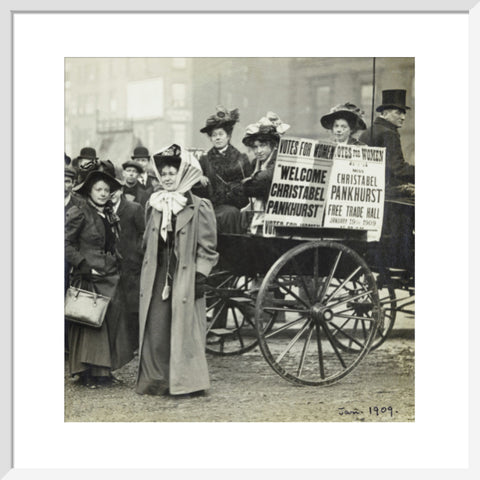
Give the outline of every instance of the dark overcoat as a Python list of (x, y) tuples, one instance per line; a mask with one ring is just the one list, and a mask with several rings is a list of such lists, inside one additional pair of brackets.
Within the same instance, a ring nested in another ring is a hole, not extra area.
[(119, 279), (119, 256), (115, 253), (105, 252), (105, 227), (102, 220), (94, 208), (87, 203), (79, 207), (75, 206), (66, 213), (65, 238), (65, 253), (66, 259), (73, 267), (73, 276), (76, 277), (76, 268), (84, 259), (99, 275), (92, 276), (92, 283), (97, 292), (112, 298), (102, 328), (93, 328), (71, 323), (69, 329), (69, 343), (70, 351), (69, 360), (71, 373), (74, 374), (86, 370), (88, 365), (104, 367), (114, 370), (121, 367), (133, 358), (133, 345), (128, 337), (127, 320), (125, 313), (123, 300), (117, 291)]
[(125, 296), (127, 307), (129, 312), (138, 312), (139, 296), (139, 282), (142, 263), (143, 259), (142, 240), (145, 228), (144, 209), (139, 203), (128, 201), (122, 194), (116, 214), (120, 217), (120, 231), (118, 243), (118, 250), (121, 256), (121, 280), (122, 286)]
[[(204, 297), (195, 300), (195, 276), (197, 271), (207, 277), (219, 258), (216, 249), (216, 223), (214, 211), (210, 201), (191, 194), (191, 202), (177, 215), (175, 227), (174, 253), (176, 257), (176, 263), (171, 294), (171, 304), (172, 308), (169, 375), (169, 390), (171, 394), (181, 394), (206, 389), (210, 386), (205, 350), (206, 328), (206, 306)], [(145, 252), (140, 281), (140, 306), (139, 310), (140, 332), (140, 355), (142, 355), (143, 339), (150, 304), (153, 296), (160, 296), (162, 292), (154, 290), (154, 283), (158, 266), (158, 254), (159, 234), (162, 218), (161, 213), (147, 205), (147, 220), (144, 238)]]
[(253, 167), (246, 154), (242, 153), (236, 148), (229, 144), (224, 153), (220, 153), (217, 149), (213, 147), (204, 155), (199, 160), (203, 173), (209, 180), (209, 185), (202, 190), (197, 186), (194, 193), (202, 197), (210, 199), (214, 207), (221, 205), (230, 205), (238, 208), (242, 208), (247, 205), (248, 199), (243, 193), (241, 180), (248, 177), (253, 173)]
[(143, 185), (138, 182), (132, 187), (128, 187), (130, 186), (125, 185), (123, 189), (124, 194), (128, 200), (138, 203), (143, 207), (145, 207), (146, 203), (152, 193), (149, 189), (145, 189)]
[(386, 189), (410, 182), (414, 184), (414, 175), (415, 170), (414, 166), (405, 161), (401, 145), (400, 135), (396, 126), (381, 117), (377, 117), (374, 121), (373, 126), (364, 131), (359, 138), (359, 140), (369, 146), (386, 147)]

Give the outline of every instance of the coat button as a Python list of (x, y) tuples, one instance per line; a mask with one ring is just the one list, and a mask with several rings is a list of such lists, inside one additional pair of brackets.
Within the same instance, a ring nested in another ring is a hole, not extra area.
[(143, 297), (143, 293), (140, 293), (140, 297)]
[(152, 231), (155, 231), (155, 227), (154, 228), (153, 226)]
[(184, 230), (181, 231), (182, 234), (186, 234), (186, 231)]
[(182, 269), (183, 267), (183, 269), (187, 269), (187, 265), (183, 265)]
[(185, 303), (187, 302), (187, 298), (183, 298), (182, 302)]

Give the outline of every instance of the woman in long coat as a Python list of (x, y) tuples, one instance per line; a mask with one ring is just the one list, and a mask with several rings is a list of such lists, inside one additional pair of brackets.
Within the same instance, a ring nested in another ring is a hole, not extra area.
[(212, 148), (200, 158), (200, 163), (204, 176), (200, 179), (201, 186), (197, 185), (193, 191), (199, 196), (210, 199), (214, 207), (217, 221), (217, 228), (219, 233), (243, 233), (240, 210), (248, 204), (248, 197), (244, 194), (241, 181), (250, 176), (253, 171), (253, 167), (246, 154), (242, 153), (230, 144), (234, 125), (239, 119), (238, 109), (229, 111), (219, 104), (216, 108), (216, 113), (208, 117), (205, 126), (199, 131), (207, 134), (212, 144)]
[(103, 171), (94, 171), (89, 173), (84, 182), (74, 189), (81, 195), (85, 197), (86, 203), (80, 206), (74, 206), (66, 213), (65, 238), (65, 259), (73, 266), (71, 283), (87, 290), (94, 290), (103, 295), (110, 297), (111, 301), (102, 327), (96, 328), (71, 323), (68, 330), (69, 352), (69, 368), (72, 375), (79, 375), (83, 384), (90, 387), (109, 384), (114, 381), (111, 372), (121, 367), (133, 358), (133, 345), (128, 335), (127, 322), (122, 295), (117, 287), (119, 280), (119, 259), (116, 248), (116, 232), (118, 217), (114, 214), (110, 204), (110, 194), (122, 186), (113, 177)]
[(347, 102), (347, 103), (338, 105), (332, 108), (329, 113), (321, 117), (320, 122), (325, 129), (330, 130), (333, 142), (337, 144), (366, 145), (353, 136), (357, 131), (366, 129), (366, 125), (363, 119), (364, 112), (355, 105)]
[(181, 162), (179, 145), (173, 145), (154, 156), (156, 172), (164, 190), (154, 193), (147, 204), (147, 221), (144, 239), (145, 253), (140, 282), (140, 334), (139, 367), (136, 392), (142, 394), (187, 394), (206, 390), (210, 385), (205, 351), (206, 329), (205, 299), (203, 290), (206, 278), (217, 261), (216, 242), (216, 224), (214, 210), (209, 200), (198, 198), (189, 191), (202, 175), (200, 169), (185, 161)]

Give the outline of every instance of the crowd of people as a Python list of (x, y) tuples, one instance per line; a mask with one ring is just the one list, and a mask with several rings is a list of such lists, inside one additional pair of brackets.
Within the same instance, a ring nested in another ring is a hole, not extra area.
[[(262, 234), (265, 205), (269, 195), (280, 137), (291, 127), (270, 111), (257, 122), (247, 126), (242, 142), (254, 156), (253, 161), (231, 144), (232, 133), (240, 112), (219, 105), (200, 131), (208, 136), (213, 147), (197, 161), (182, 153), (181, 147), (174, 144), (151, 156), (147, 148), (137, 145), (130, 160), (122, 164), (122, 175), (117, 175), (112, 161), (99, 159), (94, 148), (84, 147), (73, 161), (65, 155), (65, 291), (71, 286), (93, 291), (110, 298), (107, 314), (101, 328), (95, 328), (68, 321), (65, 325), (69, 370), (79, 383), (91, 389), (119, 382), (112, 373), (138, 355), (139, 361), (136, 390), (140, 394), (196, 395), (208, 389), (210, 384), (205, 349), (206, 325), (205, 288), (207, 277), (218, 261), (216, 249), (217, 233), (239, 233)], [(333, 143), (386, 147), (386, 195), (413, 192), (414, 167), (404, 160), (398, 130), (403, 124), (407, 110), (405, 90), (384, 90), (382, 103), (377, 109), (379, 116), (368, 129), (361, 109), (351, 103), (338, 104), (320, 118), (321, 125), (330, 132)]]

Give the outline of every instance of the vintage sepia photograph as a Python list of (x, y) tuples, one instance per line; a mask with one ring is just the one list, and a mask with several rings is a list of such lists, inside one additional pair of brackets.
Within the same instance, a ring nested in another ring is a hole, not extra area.
[(64, 64), (65, 132), (64, 144), (65, 224), (64, 422), (415, 422), (415, 57), (65, 57)]

